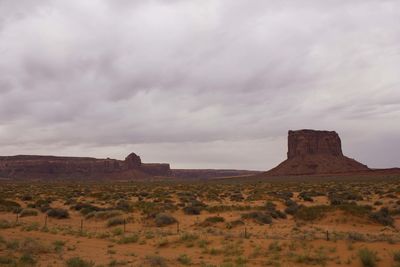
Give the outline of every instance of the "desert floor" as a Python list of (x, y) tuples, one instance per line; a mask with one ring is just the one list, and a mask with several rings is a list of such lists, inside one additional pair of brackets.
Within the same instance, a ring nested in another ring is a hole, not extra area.
[(400, 178), (382, 179), (370, 181), (270, 182), (266, 181), (226, 180), (202, 182), (80, 182), (76, 183), (54, 182), (0, 182), (0, 266), (227, 266), (400, 266)]

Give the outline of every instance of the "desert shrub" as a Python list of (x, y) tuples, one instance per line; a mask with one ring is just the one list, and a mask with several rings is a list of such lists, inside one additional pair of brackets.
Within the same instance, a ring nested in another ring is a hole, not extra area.
[(235, 227), (244, 225), (245, 223), (241, 220), (236, 220), (229, 222), (226, 224), (226, 228), (229, 229), (235, 228)]
[(265, 203), (263, 207), (259, 208), (262, 210), (265, 210), (272, 218), (277, 219), (284, 219), (287, 217), (285, 213), (281, 212), (280, 210), (276, 210), (276, 204), (270, 201), (269, 201)]
[(192, 261), (190, 257), (186, 254), (181, 254), (177, 259), (178, 262), (184, 265), (191, 265)]
[(77, 203), (71, 207), (73, 209), (79, 211), (82, 215), (86, 215), (93, 212), (102, 211), (106, 209), (99, 207), (98, 207), (94, 205), (88, 203), (84, 203), (78, 202), (80, 203)]
[(252, 209), (254, 208), (248, 205), (218, 205), (214, 206), (209, 206), (204, 209), (210, 213), (217, 213), (231, 211), (247, 211)]
[(170, 225), (176, 223), (177, 221), (174, 217), (168, 214), (164, 213), (158, 213), (155, 217), (155, 222), (157, 227), (160, 227)]
[(306, 254), (296, 255), (295, 260), (296, 263), (306, 264), (307, 266), (312, 265), (318, 265), (325, 266), (328, 259), (327, 256), (321, 253), (313, 254), (308, 253)]
[(68, 259), (66, 262), (67, 267), (91, 267), (95, 265), (94, 262), (90, 261), (88, 261), (84, 260), (79, 257), (75, 257)]
[(21, 208), (20, 204), (14, 201), (7, 200), (3, 199), (0, 199), (0, 211), (11, 212), (18, 212), (22, 209)]
[(27, 209), (24, 209), (21, 211), (19, 216), (22, 217), (33, 216), (37, 216), (38, 214), (37, 210), (29, 208), (25, 208)]
[(148, 218), (155, 218), (155, 216), (159, 213), (163, 213), (167, 211), (172, 211), (177, 210), (177, 206), (172, 203), (160, 203), (141, 201), (139, 201), (134, 203), (134, 208), (138, 210), (143, 214), (147, 215)]
[(186, 242), (190, 241), (194, 241), (200, 238), (199, 237), (199, 236), (195, 234), (184, 232), (186, 233), (181, 234), (180, 239), (181, 241)]
[(240, 193), (235, 193), (231, 195), (230, 198), (231, 201), (240, 202), (244, 200), (244, 198), (242, 194)]
[(275, 241), (271, 243), (270, 244), (268, 247), (268, 250), (272, 252), (278, 252), (282, 250), (282, 248), (278, 241)]
[(363, 197), (358, 193), (353, 192), (349, 192), (345, 191), (346, 192), (339, 192), (341, 193), (335, 192), (330, 192), (328, 195), (328, 197), (331, 203), (331, 205), (337, 205), (348, 204), (350, 200), (351, 201), (358, 201), (363, 199)]
[(46, 253), (50, 252), (50, 248), (44, 244), (39, 241), (32, 238), (25, 238), (19, 245), (19, 250), (27, 254), (35, 254)]
[(363, 235), (365, 234), (355, 232), (351, 232), (349, 233), (348, 234), (348, 239), (352, 241), (361, 241), (361, 242), (366, 240), (365, 236)]
[(286, 214), (282, 212), (279, 210), (273, 210), (275, 211), (270, 211), (269, 213), (272, 218), (277, 219), (285, 219), (287, 218)]
[(120, 200), (116, 203), (115, 208), (117, 210), (121, 210), (127, 212), (132, 212), (134, 208), (134, 204), (132, 202), (125, 200)]
[(7, 244), (5, 244), (7, 249), (12, 250), (16, 250), (20, 247), (20, 243), (19, 240), (13, 239), (14, 240), (10, 240), (5, 243)]
[(69, 212), (67, 210), (59, 208), (52, 208), (47, 211), (47, 215), (54, 218), (61, 219), (69, 218)]
[(285, 209), (285, 213), (292, 215), (295, 215), (293, 214), (297, 213), (298, 209), (299, 209), (299, 205), (294, 201), (290, 199), (288, 199), (285, 201), (285, 205), (288, 207)]
[(4, 256), (0, 256), (0, 266), (17, 266), (17, 265), (14, 259), (10, 257)]
[(302, 192), (299, 194), (299, 198), (303, 199), (305, 201), (313, 202), (313, 198), (310, 196), (310, 192)]
[(11, 228), (13, 226), (12, 223), (6, 220), (2, 219), (0, 219), (0, 229), (4, 229)]
[(393, 260), (396, 262), (400, 262), (400, 251), (397, 251), (393, 252)]
[(271, 224), (272, 222), (272, 217), (268, 214), (264, 212), (256, 211), (252, 212), (251, 212), (243, 214), (242, 215), (241, 217), (244, 219), (251, 219), (256, 222), (260, 224)]
[(120, 217), (115, 217), (108, 219), (106, 224), (108, 228), (109, 227), (110, 227), (124, 224), (125, 220), (124, 218)]
[(376, 252), (372, 251), (367, 248), (363, 248), (365, 249), (360, 249), (358, 253), (360, 259), (363, 267), (375, 267), (377, 264), (377, 260), (378, 260)]
[(63, 249), (65, 244), (65, 241), (59, 240), (57, 240), (52, 243), (55, 253), (56, 252), (62, 252)]
[(23, 195), (20, 199), (23, 201), (31, 201), (33, 199), (32, 195)]
[(23, 253), (25, 254), (22, 254), (19, 260), (19, 265), (17, 266), (33, 266), (35, 265), (37, 261), (36, 260), (32, 255), (28, 253)]
[(199, 206), (188, 206), (184, 208), (183, 207), (183, 212), (188, 215), (199, 215), (201, 212), (202, 208)]
[(307, 207), (303, 206), (300, 207), (295, 215), (295, 218), (298, 219), (306, 221), (311, 221), (322, 218), (327, 212), (332, 211), (332, 210), (331, 206), (321, 205), (316, 206)]
[(34, 202), (35, 203), (30, 203), (26, 206), (29, 208), (33, 208), (38, 209), (42, 212), (45, 212), (50, 209), (50, 205), (51, 201), (50, 199), (39, 199)]
[(145, 261), (149, 266), (154, 267), (165, 267), (167, 266), (167, 262), (166, 262), (165, 258), (162, 257), (158, 255), (147, 255), (145, 259)]
[(268, 195), (282, 199), (291, 199), (289, 198), (293, 197), (293, 193), (289, 191), (271, 191), (273, 192), (268, 192)]
[(385, 207), (384, 207), (379, 210), (379, 211), (371, 213), (370, 217), (375, 221), (383, 225), (388, 226), (393, 226), (394, 220), (391, 216), (388, 209)]
[(122, 216), (123, 214), (123, 212), (119, 210), (108, 210), (106, 211), (94, 211), (89, 213), (84, 217), (87, 219), (94, 218), (103, 220), (108, 219), (113, 217)]
[(339, 205), (336, 207), (351, 215), (361, 217), (367, 215), (371, 212), (372, 208), (371, 206), (365, 205), (358, 205), (355, 203), (348, 203), (350, 204), (345, 204)]
[(216, 223), (223, 222), (226, 220), (223, 217), (219, 216), (211, 216), (213, 217), (209, 217), (205, 219), (205, 222), (210, 223)]
[(137, 234), (129, 234), (131, 235), (127, 235), (120, 238), (122, 239), (118, 240), (119, 245), (120, 244), (126, 244), (133, 243), (137, 243), (139, 239), (139, 235)]

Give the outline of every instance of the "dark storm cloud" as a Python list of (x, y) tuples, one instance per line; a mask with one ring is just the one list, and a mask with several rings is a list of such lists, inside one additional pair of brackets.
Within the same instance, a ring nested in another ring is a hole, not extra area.
[[(285, 157), (286, 144), (285, 137), (288, 129), (309, 128), (337, 130), (342, 137), (346, 152), (372, 166), (399, 166), (399, 148), (393, 137), (400, 134), (400, 97), (398, 67), (400, 63), (400, 5), (398, 1), (243, 1), (110, 1), (20, 1), (0, 0), (0, 136), (1, 154), (16, 154), (27, 153), (108, 156), (121, 158), (132, 150), (141, 154), (145, 160), (170, 162), (177, 167), (212, 167), (268, 169)], [(375, 150), (367, 153), (370, 144)]]

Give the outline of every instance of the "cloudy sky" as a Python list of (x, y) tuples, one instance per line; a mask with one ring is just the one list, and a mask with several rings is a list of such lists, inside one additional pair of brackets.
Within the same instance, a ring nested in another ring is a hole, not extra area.
[(302, 1), (268, 0), (253, 1), (241, 0), (84, 0), (0, 0), (0, 155), (31, 154), (71, 155), (122, 158), (132, 151), (137, 152), (145, 162), (170, 162), (174, 168), (230, 168), (267, 170), (287, 157), (287, 130), (306, 128), (336, 130), (342, 139), (344, 153), (372, 167), (387, 167), (400, 166), (400, 0), (306, 0)]

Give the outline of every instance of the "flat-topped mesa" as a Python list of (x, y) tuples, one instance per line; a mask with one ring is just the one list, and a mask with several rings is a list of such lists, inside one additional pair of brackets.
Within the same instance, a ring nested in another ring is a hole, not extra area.
[(334, 131), (327, 131), (305, 130), (300, 130), (296, 131), (289, 131), (288, 136), (288, 151), (287, 155), (288, 159), (294, 158), (299, 156), (312, 155), (318, 154), (322, 155), (343, 156), (341, 145), (341, 141), (338, 134)]
[(36, 179), (47, 178), (113, 178), (119, 179), (144, 178), (150, 175), (159, 176), (166, 176), (170, 175), (170, 169), (169, 164), (157, 164), (159, 163), (146, 164), (142, 163), (138, 155), (131, 153), (124, 161), (113, 159), (101, 159), (86, 157), (68, 157), (23, 155), (17, 156), (6, 156), (0, 157), (0, 178), (32, 178)]
[(353, 159), (344, 156), (342, 152), (341, 141), (339, 135), (333, 131), (324, 131), (310, 130), (288, 131), (288, 147), (287, 160), (284, 161), (276, 167), (267, 172), (267, 174), (274, 175), (292, 175), (341, 173), (370, 170), (367, 166), (360, 163)]

